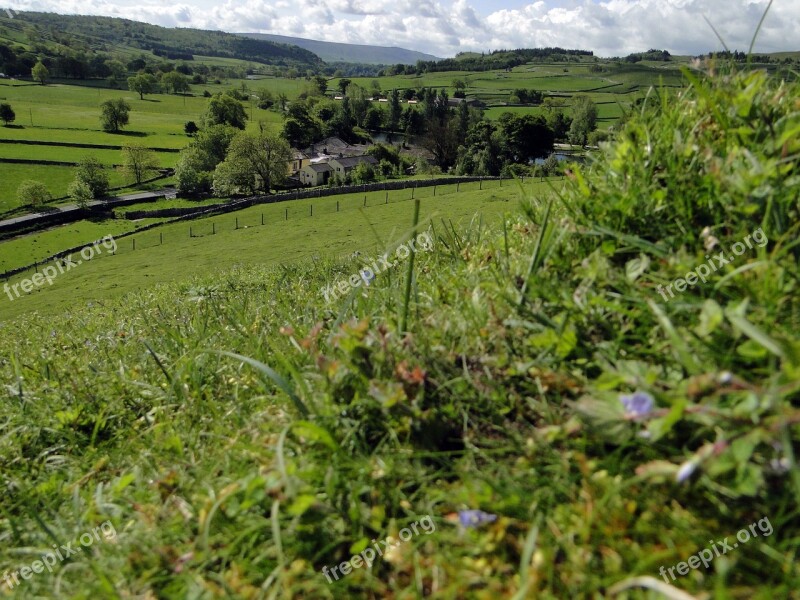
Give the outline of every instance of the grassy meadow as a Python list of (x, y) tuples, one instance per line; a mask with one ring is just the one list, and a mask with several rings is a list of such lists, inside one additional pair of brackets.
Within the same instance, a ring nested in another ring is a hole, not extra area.
[[(656, 92), (595, 159), (562, 181), (421, 197), (418, 218), (409, 199), (357, 210), (364, 197), (338, 198), (347, 209), (335, 213), (334, 199), (293, 203), (260, 206), (223, 217), (215, 236), (209, 230), (214, 219), (190, 223), (200, 237), (188, 238), (188, 223), (163, 227), (164, 246), (155, 245), (159, 229), (120, 241), (119, 252), (81, 265), (23, 299), (0, 298), (0, 377), (5, 385), (0, 406), (0, 596), (18, 598), (312, 598), (568, 599), (798, 599), (800, 524), (800, 313), (798, 267), (800, 88), (758, 71), (692, 77), (685, 90)], [(422, 231), (434, 244), (330, 302), (321, 292)], [(689, 282), (712, 255), (733, 256), (737, 256)], [(69, 544), (81, 551), (60, 560), (50, 551)], [(75, 229), (74, 236), (98, 235), (101, 230)], [(235, 216), (246, 229), (230, 230)], [(672, 299), (658, 290), (679, 289)]]
[[(188, 120), (199, 122), (208, 102), (203, 93), (214, 93), (245, 85), (252, 91), (268, 89), (276, 96), (283, 93), (292, 101), (311, 84), (303, 78), (291, 79), (269, 76), (251, 80), (227, 79), (218, 83), (194, 85), (188, 95), (150, 94), (143, 99), (128, 90), (110, 89), (105, 81), (81, 82), (58, 80), (44, 86), (28, 81), (0, 80), (0, 100), (11, 104), (16, 113), (14, 127), (0, 127), (0, 158), (71, 161), (90, 155), (109, 165), (121, 163), (120, 153), (114, 150), (20, 145), (5, 143), (10, 140), (22, 140), (120, 146), (126, 143), (137, 143), (151, 148), (180, 149), (190, 142), (183, 129)], [(577, 93), (588, 94), (598, 105), (598, 124), (602, 128), (614, 124), (651, 85), (679, 86), (684, 83), (676, 64), (669, 68), (603, 63), (604, 73), (592, 73), (589, 62), (577, 63), (544, 63), (519, 66), (510, 71), (428, 73), (418, 76), (397, 76), (376, 78), (382, 90), (445, 86), (453, 95), (453, 79), (463, 79), (467, 85), (467, 94), (487, 103), (486, 115), (493, 120), (507, 111), (523, 114), (540, 114), (544, 109), (539, 106), (505, 107), (514, 88), (536, 89), (561, 99), (565, 110), (569, 110), (571, 96)], [(56, 198), (65, 195), (72, 178), (68, 168), (39, 165), (13, 165), (0, 162), (0, 213), (17, 208), (16, 190), (23, 180), (42, 180)], [(122, 98), (131, 104), (130, 123), (120, 135), (103, 132), (100, 127), (99, 106), (104, 100)], [(275, 130), (282, 126), (283, 118), (276, 110), (263, 110), (245, 102), (249, 119), (248, 128), (255, 131), (260, 120)], [(196, 61), (207, 65), (253, 66), (241, 60), (197, 56)], [(174, 167), (178, 154), (161, 152), (157, 156), (161, 167)], [(374, 78), (352, 78), (369, 90)], [(337, 89), (338, 79), (329, 80), (329, 91)], [(115, 173), (114, 185), (128, 184)]]
[[(363, 207), (365, 194), (355, 194), (261, 205), (233, 213), (167, 225), (118, 240), (118, 249), (114, 256), (101, 256), (64, 276), (53, 284), (11, 301), (6, 294), (0, 301), (0, 321), (31, 311), (54, 313), (65, 310), (76, 302), (83, 303), (116, 297), (125, 293), (192, 275), (205, 276), (237, 266), (251, 267), (350, 254), (357, 251), (374, 254), (401, 233), (399, 226), (410, 209), (412, 190), (390, 191), (386, 205), (386, 192), (366, 193), (367, 207)], [(433, 220), (446, 219), (462, 225), (479, 213), (488, 221), (514, 209), (519, 199), (519, 186), (505, 181), (502, 188), (496, 180), (482, 184), (474, 183), (462, 185), (458, 194), (454, 184), (438, 186), (435, 198), (433, 188), (420, 188), (413, 195), (422, 200), (422, 218)], [(157, 222), (151, 219), (132, 221), (114, 219), (98, 222), (84, 221), (0, 242), (0, 270), (5, 271), (43, 259), (67, 247), (132, 231), (137, 227)], [(549, 182), (528, 182), (521, 188), (527, 193), (549, 191)], [(32, 276), (32, 270), (8, 279), (9, 286)], [(90, 282), (103, 282), (99, 287)]]

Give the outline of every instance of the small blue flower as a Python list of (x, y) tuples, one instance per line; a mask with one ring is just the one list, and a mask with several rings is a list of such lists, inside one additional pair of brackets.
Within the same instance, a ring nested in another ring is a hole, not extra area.
[(489, 523), (493, 522), (497, 519), (497, 515), (484, 512), (480, 510), (466, 510), (462, 511), (459, 511), (458, 516), (460, 524), (464, 527), (471, 528), (475, 528), (485, 523)]
[(645, 392), (635, 392), (634, 394), (628, 395), (621, 395), (620, 400), (626, 411), (626, 413), (634, 417), (639, 418), (647, 416), (654, 409), (654, 400), (652, 396)]
[(676, 475), (676, 480), (678, 483), (682, 483), (688, 479), (689, 479), (696, 469), (697, 464), (693, 459), (682, 464), (678, 471)]

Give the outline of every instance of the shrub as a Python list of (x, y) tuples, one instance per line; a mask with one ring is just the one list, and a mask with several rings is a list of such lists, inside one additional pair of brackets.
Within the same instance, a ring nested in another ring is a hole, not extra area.
[(68, 189), (68, 195), (73, 202), (80, 208), (87, 208), (89, 201), (93, 199), (93, 194), (91, 189), (86, 182), (78, 179), (75, 179), (70, 185)]
[(95, 157), (86, 157), (80, 161), (76, 173), (76, 180), (86, 184), (91, 191), (93, 199), (105, 196), (109, 188), (109, 178), (105, 168)]
[(27, 180), (21, 183), (17, 191), (17, 195), (20, 203), (29, 204), (34, 207), (38, 207), (52, 199), (51, 195), (45, 184), (37, 181)]

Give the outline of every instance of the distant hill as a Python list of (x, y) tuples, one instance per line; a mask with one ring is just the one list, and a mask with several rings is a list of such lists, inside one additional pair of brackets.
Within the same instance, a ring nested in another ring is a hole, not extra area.
[(121, 46), (139, 49), (170, 59), (182, 59), (191, 60), (192, 55), (231, 58), (279, 66), (288, 66), (318, 69), (322, 64), (320, 58), (306, 49), (263, 39), (249, 39), (223, 32), (184, 28), (168, 28), (120, 18), (21, 11), (16, 13), (16, 18), (5, 23), (19, 26), (23, 24), (33, 25), (42, 33), (57, 40), (73, 35), (94, 49), (108, 49)]
[(397, 47), (388, 47), (327, 42), (272, 34), (248, 33), (242, 33), (237, 35), (250, 38), (294, 45), (314, 53), (326, 62), (338, 62), (391, 65), (396, 64), (414, 64), (418, 61), (435, 61), (440, 59), (432, 55)]

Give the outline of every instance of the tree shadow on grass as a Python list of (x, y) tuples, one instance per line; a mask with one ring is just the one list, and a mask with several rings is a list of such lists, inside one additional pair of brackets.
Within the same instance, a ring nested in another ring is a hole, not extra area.
[(136, 131), (123, 131), (122, 130), (115, 132), (107, 132), (115, 135), (131, 137), (147, 137), (148, 134), (146, 132)]

